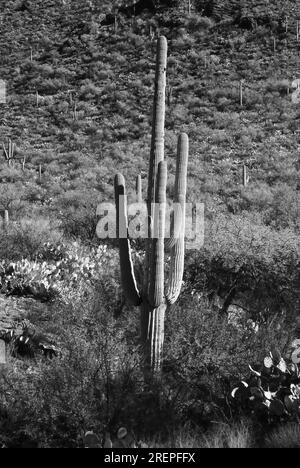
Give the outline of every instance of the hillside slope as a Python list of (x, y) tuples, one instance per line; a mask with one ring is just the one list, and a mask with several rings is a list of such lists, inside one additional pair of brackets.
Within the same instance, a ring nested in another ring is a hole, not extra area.
[[(299, 57), (300, 43), (296, 36), (296, 21), (295, 2), (288, 2), (284, 9), (257, 1), (242, 3), (237, 15), (229, 16), (237, 2), (214, 2), (211, 11), (205, 10), (205, 2), (196, 2), (190, 15), (181, 6), (144, 13), (132, 18), (117, 13), (114, 24), (103, 27), (105, 15), (111, 11), (112, 2), (87, 4), (77, 0), (70, 7), (69, 2), (34, 2), (35, 6), (20, 9), (20, 1), (6, 2), (2, 15), (0, 42), (1, 60), (0, 75), (7, 83), (8, 94), (6, 105), (1, 104), (0, 127), (0, 141), (6, 142), (8, 137), (16, 143), (19, 162), (26, 156), (26, 171), (20, 175), (21, 164), (15, 163), (18, 173), (7, 175), (5, 159), (1, 159), (2, 181), (21, 181), (30, 188), (23, 197), (57, 213), (56, 199), (62, 207), (66, 192), (84, 191), (96, 199), (109, 197), (112, 193), (112, 180), (116, 167), (126, 173), (132, 187), (136, 173), (141, 172), (144, 178), (149, 149), (155, 48), (155, 34), (167, 35), (169, 45), (166, 136), (166, 149), (170, 170), (174, 171), (174, 152), (177, 133), (181, 130), (188, 132), (191, 142), (189, 200), (205, 200), (208, 213), (221, 211), (262, 213), (262, 222), (282, 227), (299, 228), (299, 105), (292, 101), (292, 82), (299, 77)], [(251, 183), (247, 188), (242, 186), (242, 164), (249, 165)], [(258, 20), (253, 27), (237, 20), (253, 14)], [(282, 29), (281, 20), (284, 12), (288, 17), (288, 25)], [(271, 19), (259, 21), (269, 10)], [(39, 163), (42, 167), (43, 178), (38, 178)], [(210, 14), (210, 18), (199, 15), (198, 11)], [(241, 79), (243, 96), (240, 103)]]

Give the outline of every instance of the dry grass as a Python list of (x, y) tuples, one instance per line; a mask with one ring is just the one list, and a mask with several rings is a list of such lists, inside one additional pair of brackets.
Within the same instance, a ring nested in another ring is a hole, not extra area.
[(159, 435), (152, 440), (148, 440), (147, 443), (150, 447), (161, 448), (249, 448), (253, 447), (253, 439), (250, 426), (245, 422), (241, 422), (239, 423), (234, 423), (231, 427), (229, 424), (219, 423), (216, 427), (205, 434), (193, 428), (188, 424), (178, 429), (166, 440), (163, 435)]
[(300, 448), (300, 423), (291, 423), (282, 426), (271, 432), (269, 436), (266, 438), (265, 445), (268, 448)]
[(208, 434), (204, 435), (204, 448), (249, 448), (253, 446), (251, 430), (249, 426), (246, 422), (239, 422), (241, 423), (236, 423), (231, 426), (224, 424), (220, 425), (215, 429)]

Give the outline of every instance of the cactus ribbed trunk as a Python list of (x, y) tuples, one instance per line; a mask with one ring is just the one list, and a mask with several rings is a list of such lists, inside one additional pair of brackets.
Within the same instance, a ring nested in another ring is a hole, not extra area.
[(136, 179), (136, 199), (137, 203), (142, 203), (143, 199), (142, 198), (142, 182), (141, 175), (138, 175)]
[(157, 184), (155, 198), (155, 209), (153, 223), (153, 230), (154, 238), (150, 240), (152, 253), (150, 272), (149, 297), (149, 303), (153, 306), (157, 307), (163, 302), (164, 298), (164, 241), (165, 223), (166, 201), (166, 193), (167, 171), (166, 163), (162, 161), (158, 165)]
[(249, 181), (249, 177), (247, 171), (247, 166), (245, 165), (243, 165), (243, 186), (245, 187), (247, 186)]
[(156, 179), (157, 171), (158, 167), (158, 163), (164, 159), (164, 137), (165, 129), (164, 131), (165, 119), (165, 100), (166, 78), (167, 54), (167, 43), (166, 38), (162, 36), (158, 39), (157, 50), (156, 72), (155, 77), (155, 88), (153, 112), (152, 133), (150, 156), (149, 174), (148, 183), (148, 202), (155, 199)]
[(240, 81), (239, 93), (240, 95), (240, 105), (242, 108), (243, 104), (243, 81)]
[(160, 371), (164, 339), (164, 334), (165, 314), (167, 306), (163, 303), (157, 307), (153, 309), (148, 311), (149, 315), (149, 337), (147, 345), (147, 351), (146, 356), (151, 358), (148, 364), (146, 360), (146, 368), (150, 367), (154, 373), (158, 373)]
[(5, 210), (4, 212), (3, 225), (5, 232), (8, 228), (9, 224), (9, 214), (8, 210)]
[[(164, 37), (159, 37), (157, 47), (157, 53), (152, 134), (147, 197), (148, 227), (148, 236), (146, 243), (143, 284), (142, 293), (138, 291), (134, 275), (129, 239), (127, 235), (128, 225), (126, 202), (125, 183), (123, 176), (119, 173), (115, 178), (115, 194), (117, 225), (117, 235), (119, 242), (121, 273), (121, 279), (126, 298), (133, 304), (141, 306), (141, 337), (145, 355), (144, 357), (146, 376), (149, 370), (156, 374), (160, 372), (164, 339), (164, 326), (167, 307), (175, 302), (179, 295), (182, 282), (184, 263), (185, 202), (188, 153), (188, 138), (186, 134), (181, 134), (178, 139), (175, 187), (175, 205), (179, 216), (174, 216), (170, 240), (165, 238), (166, 198), (167, 176), (167, 165), (164, 159), (164, 136), (167, 42)], [(171, 251), (170, 274), (165, 290), (164, 271), (165, 258), (163, 254), (167, 245)], [(136, 182), (137, 202), (142, 200), (141, 179), (138, 175)]]

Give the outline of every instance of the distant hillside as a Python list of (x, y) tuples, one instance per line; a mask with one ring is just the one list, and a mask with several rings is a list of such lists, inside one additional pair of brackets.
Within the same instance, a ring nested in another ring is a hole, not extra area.
[[(50, 1), (28, 1), (7, 1), (2, 12), (0, 43), (1, 58), (0, 77), (7, 82), (8, 95), (6, 105), (1, 105), (0, 124), (0, 141), (7, 142), (8, 136), (17, 146), (19, 164), (25, 155), (27, 173), (9, 177), (29, 181), (38, 176), (38, 166), (42, 165), (43, 178), (29, 198), (34, 204), (45, 203), (56, 211), (55, 200), (61, 204), (65, 193), (78, 190), (92, 193), (93, 197), (109, 197), (112, 193), (112, 180), (116, 167), (126, 173), (132, 186), (139, 171), (144, 178), (149, 148), (155, 49), (155, 37), (159, 34), (167, 35), (169, 44), (166, 131), (166, 149), (170, 170), (174, 171), (174, 150), (177, 133), (181, 130), (188, 131), (191, 140), (189, 199), (205, 200), (209, 214), (217, 210), (235, 212), (260, 212), (265, 223), (274, 223), (275, 206), (284, 192), (284, 205), (275, 225), (299, 227), (299, 182), (299, 105), (292, 101), (293, 82), (299, 75), (299, 38), (296, 33), (298, 10), (297, 2), (279, 2), (194, 1), (189, 15), (186, 2), (170, 2), (175, 6), (144, 11), (131, 16), (118, 12), (121, 4), (116, 2)], [(251, 182), (247, 188), (242, 186), (242, 164), (248, 165)], [(115, 19), (111, 25), (104, 21), (112, 13)], [(7, 164), (2, 157), (2, 169)]]

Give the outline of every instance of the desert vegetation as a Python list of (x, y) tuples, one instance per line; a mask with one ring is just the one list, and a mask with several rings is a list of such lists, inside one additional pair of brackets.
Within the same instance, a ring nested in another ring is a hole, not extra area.
[[(0, 79), (5, 82), (6, 93), (0, 102), (0, 344), (4, 343), (5, 355), (0, 358), (0, 446), (4, 447), (124, 447), (279, 448), (300, 446), (300, 319), (300, 286), (299, 105), (298, 100), (300, 7), (294, 2), (227, 1), (173, 0), (127, 2), (70, 0), (56, 1), (7, 0), (0, 13)], [(146, 213), (157, 221), (157, 226), (145, 218), (150, 234), (158, 227), (158, 239), (99, 238), (100, 203), (114, 205), (117, 235), (132, 220), (126, 204), (145, 201)], [(164, 208), (155, 213), (151, 203), (168, 204), (173, 199), (185, 214), (186, 206), (204, 205), (204, 242), (184, 245), (184, 217), (172, 216), (170, 238), (164, 238)]]

